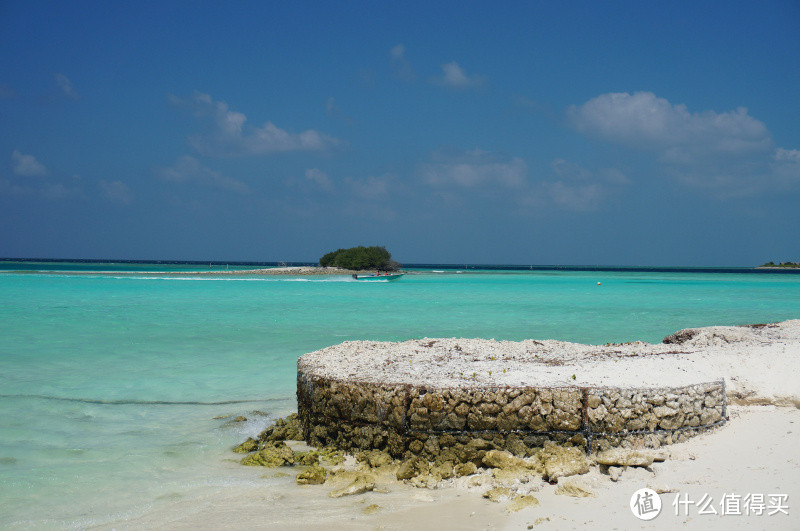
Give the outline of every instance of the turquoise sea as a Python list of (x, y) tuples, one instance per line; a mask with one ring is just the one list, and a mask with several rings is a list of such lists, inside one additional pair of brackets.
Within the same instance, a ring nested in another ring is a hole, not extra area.
[[(356, 282), (347, 277), (206, 277), (158, 274), (154, 271), (208, 270), (208, 266), (171, 264), (65, 264), (0, 262), (0, 528), (82, 528), (127, 523), (153, 510), (231, 487), (263, 484), (260, 471), (238, 465), (229, 448), (295, 409), (295, 368), (299, 355), (350, 339), (397, 340), (427, 337), (478, 337), (517, 340), (529, 338), (599, 343), (640, 340), (656, 342), (679, 328), (769, 322), (799, 317), (800, 274), (781, 272), (660, 270), (500, 270), (419, 268), (396, 282)], [(135, 271), (135, 275), (93, 273), (106, 270)], [(85, 272), (80, 275), (68, 275), (70, 268)], [(249, 420), (232, 422), (239, 414)]]

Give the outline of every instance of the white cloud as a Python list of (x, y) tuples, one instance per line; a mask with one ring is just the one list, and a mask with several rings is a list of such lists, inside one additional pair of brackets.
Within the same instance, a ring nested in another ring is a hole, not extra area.
[(771, 172), (779, 181), (787, 187), (796, 185), (800, 185), (800, 150), (787, 150), (779, 147), (775, 152), (774, 159), (770, 165)]
[(350, 187), (353, 194), (363, 199), (372, 200), (380, 200), (388, 198), (391, 190), (395, 183), (395, 177), (389, 173), (381, 176), (370, 176), (364, 179), (345, 178), (345, 183)]
[(555, 181), (553, 182), (543, 182), (542, 186), (547, 196), (557, 205), (568, 210), (579, 211), (586, 211), (595, 210), (606, 196), (608, 191), (597, 183), (591, 184), (568, 184), (562, 181)]
[(98, 184), (104, 196), (111, 201), (127, 204), (133, 203), (134, 195), (128, 186), (121, 181), (117, 180), (113, 181), (99, 180)]
[(712, 190), (719, 196), (749, 195), (770, 189), (772, 185), (786, 186), (790, 181), (793, 164), (788, 154), (795, 150), (776, 149), (771, 136), (765, 124), (749, 115), (745, 108), (719, 113), (714, 111), (692, 112), (683, 104), (674, 104), (649, 92), (638, 92), (633, 94), (623, 93), (603, 94), (579, 106), (569, 106), (567, 113), (574, 126), (580, 131), (620, 145), (655, 153), (658, 161), (666, 173), (687, 184)]
[(190, 144), (201, 154), (213, 156), (231, 156), (262, 155), (279, 152), (298, 151), (319, 151), (331, 148), (339, 144), (339, 140), (313, 130), (309, 130), (296, 134), (287, 132), (268, 121), (261, 127), (248, 126), (246, 116), (242, 113), (230, 110), (228, 104), (222, 101), (214, 101), (209, 94), (196, 93), (192, 97), (184, 99), (171, 95), (172, 103), (190, 109), (196, 117), (206, 124), (207, 132), (189, 137)]
[(233, 178), (228, 177), (217, 171), (209, 168), (193, 157), (187, 155), (180, 158), (171, 166), (157, 170), (157, 174), (164, 179), (172, 182), (202, 185), (235, 192), (242, 194), (249, 193), (250, 189), (246, 184)]
[(540, 208), (552, 204), (564, 209), (575, 211), (589, 211), (596, 210), (606, 199), (619, 191), (621, 186), (630, 184), (630, 180), (618, 169), (614, 168), (592, 171), (578, 164), (563, 159), (557, 158), (550, 163), (554, 174), (551, 179), (539, 182), (533, 188), (533, 200), (528, 199), (527, 202)]
[(478, 86), (483, 84), (484, 80), (483, 76), (473, 75), (467, 75), (463, 68), (456, 62), (452, 62), (441, 65), (443, 75), (433, 78), (434, 83), (455, 88), (466, 88)]
[(434, 187), (455, 187), (472, 188), (486, 186), (497, 186), (515, 188), (521, 187), (524, 183), (528, 165), (520, 158), (501, 159), (488, 152), (477, 149), (473, 151), (448, 153), (441, 151), (434, 152), (431, 157), (433, 161), (419, 165), (419, 172), (423, 182)]
[(53, 73), (56, 83), (66, 96), (72, 99), (77, 99), (80, 97), (72, 85), (72, 83), (66, 75), (59, 73)]
[(315, 168), (305, 170), (305, 178), (314, 183), (320, 187), (326, 190), (332, 189), (332, 184), (327, 174), (323, 171)]
[(407, 58), (405, 56), (405, 49), (402, 44), (398, 44), (390, 49), (391, 60), (394, 76), (404, 81), (413, 81), (417, 77), (415, 72)]
[(14, 164), (13, 171), (16, 175), (25, 176), (44, 176), (48, 174), (47, 168), (37, 160), (34, 156), (22, 154), (17, 150), (12, 151), (12, 160)]
[(771, 147), (771, 139), (765, 124), (748, 115), (747, 109), (741, 107), (733, 111), (721, 113), (710, 111), (691, 113), (684, 104), (673, 105), (668, 101), (649, 92), (613, 93), (598, 96), (580, 106), (571, 106), (567, 112), (578, 130), (596, 135), (612, 142), (653, 149), (661, 152), (664, 158), (683, 162), (710, 151), (722, 154), (738, 154), (763, 151)]

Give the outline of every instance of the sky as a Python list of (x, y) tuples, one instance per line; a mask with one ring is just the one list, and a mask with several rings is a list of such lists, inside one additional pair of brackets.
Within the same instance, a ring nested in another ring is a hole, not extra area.
[(402, 263), (677, 266), (752, 266), (768, 261), (800, 260), (800, 3), (795, 1), (437, 2), (152, 2), (0, 0), (0, 257), (254, 261), (315, 261), (330, 250), (358, 245), (383, 245)]

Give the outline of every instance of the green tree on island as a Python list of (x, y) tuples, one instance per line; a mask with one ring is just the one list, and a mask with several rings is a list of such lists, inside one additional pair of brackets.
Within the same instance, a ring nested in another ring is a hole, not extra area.
[(325, 254), (319, 261), (320, 267), (335, 267), (352, 270), (364, 270), (373, 269), (381, 271), (395, 271), (399, 269), (401, 264), (391, 259), (391, 254), (382, 246), (373, 246), (369, 247), (359, 246), (346, 249), (340, 249)]

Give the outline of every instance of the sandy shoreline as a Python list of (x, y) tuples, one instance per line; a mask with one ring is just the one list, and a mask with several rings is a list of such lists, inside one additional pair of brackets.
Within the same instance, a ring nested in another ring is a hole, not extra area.
[[(492, 471), (479, 471), (487, 480), (447, 480), (434, 489), (416, 488), (389, 478), (378, 480), (374, 491), (335, 499), (328, 496), (331, 485), (295, 485), (294, 476), (300, 469), (247, 467), (255, 477), (263, 478), (263, 486), (219, 488), (212, 496), (179, 500), (135, 518), (116, 522), (106, 528), (303, 529), (309, 528), (346, 529), (577, 529), (589, 527), (627, 529), (672, 529), (678, 525), (692, 529), (800, 528), (800, 380), (800, 319), (766, 326), (696, 328), (673, 335), (674, 344), (658, 345), (639, 343), (598, 347), (556, 342), (538, 342), (542, 355), (564, 351), (564, 365), (543, 363), (540, 368), (555, 371), (544, 377), (557, 381), (576, 367), (582, 367), (581, 377), (595, 383), (603, 381), (607, 363), (629, 380), (671, 381), (689, 370), (696, 381), (712, 375), (729, 383), (729, 423), (686, 442), (665, 447), (667, 460), (649, 466), (620, 468), (611, 479), (610, 470), (594, 465), (587, 474), (562, 478), (554, 485), (537, 478), (518, 486), (539, 501), (539, 505), (511, 513), (509, 500), (494, 503), (481, 495), (491, 487)], [(647, 523), (636, 518), (628, 505), (634, 492), (646, 486), (659, 492), (663, 505), (660, 516)], [(589, 498), (565, 495), (558, 489), (575, 481), (593, 493)], [(470, 345), (476, 356), (487, 345), (458, 340), (460, 348)], [(615, 353), (603, 362), (596, 349), (612, 347)], [(375, 354), (367, 342), (354, 342), (364, 347), (364, 360)], [(763, 497), (763, 511), (758, 511), (758, 496)], [(668, 354), (664, 349), (681, 350), (681, 354)], [(684, 505), (672, 505), (677, 498)]]
[[(482, 497), (480, 488), (445, 487), (433, 490), (416, 488), (397, 482), (388, 486), (388, 492), (373, 492), (333, 499), (328, 496), (328, 485), (297, 486), (294, 482), (294, 471), (289, 470), (290, 477), (280, 477), (275, 469), (258, 473), (265, 478), (263, 487), (221, 488), (207, 498), (181, 500), (136, 519), (117, 522), (103, 528), (222, 529), (405, 529), (531, 529), (581, 529), (591, 526), (601, 529), (673, 529), (680, 526), (690, 529), (797, 529), (800, 522), (800, 446), (796, 443), (800, 426), (800, 411), (793, 407), (759, 406), (735, 406), (730, 409), (730, 421), (725, 427), (668, 448), (669, 459), (646, 468), (628, 467), (616, 482), (595, 468), (579, 479), (595, 493), (594, 497), (573, 497), (556, 494), (559, 485), (537, 482), (532, 493), (540, 502), (538, 506), (511, 513), (507, 511), (508, 502), (494, 503)], [(788, 513), (756, 514), (720, 514), (723, 495), (763, 494), (768, 506), (771, 494), (787, 495)], [(657, 518), (649, 522), (639, 521), (627, 506), (635, 490), (648, 486), (662, 491), (662, 512)], [(699, 507), (691, 504), (687, 514), (676, 515), (672, 504), (679, 493), (682, 499), (698, 502), (706, 495), (712, 499), (716, 515), (699, 514)], [(366, 508), (378, 505), (371, 515)]]

